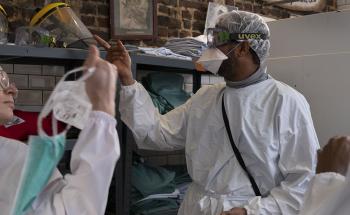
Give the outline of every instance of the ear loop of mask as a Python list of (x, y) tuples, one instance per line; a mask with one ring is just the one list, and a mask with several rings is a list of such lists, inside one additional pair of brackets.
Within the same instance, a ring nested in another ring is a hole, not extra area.
[(225, 54), (228, 58), (229, 56), (232, 52), (233, 51), (242, 43), (239, 43), (234, 47), (226, 54)]
[[(43, 137), (47, 137), (49, 136), (45, 131), (43, 128), (43, 123), (42, 125), (43, 118), (47, 117), (49, 114), (53, 109), (53, 93), (52, 93), (43, 108), (39, 115), (38, 120), (38, 132), (39, 136)], [(77, 80), (75, 81), (84, 81), (88, 79), (95, 71), (95, 67), (88, 68), (88, 69), (84, 66), (83, 66), (72, 70), (66, 73), (60, 80), (57, 84), (56, 87), (57, 87), (63, 82), (64, 82), (67, 77), (72, 74), (75, 73), (86, 70), (86, 72)], [(51, 120), (53, 136), (58, 135), (58, 131), (57, 120), (52, 114), (52, 122)], [(66, 133), (70, 128), (72, 126), (68, 125), (67, 126), (60, 134)]]

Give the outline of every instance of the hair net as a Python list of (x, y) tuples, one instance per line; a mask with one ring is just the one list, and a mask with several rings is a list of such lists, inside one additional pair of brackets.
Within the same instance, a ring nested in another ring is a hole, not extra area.
[[(223, 28), (232, 33), (258, 33), (265, 34), (269, 38), (270, 32), (268, 27), (266, 23), (261, 16), (253, 13), (242, 11), (232, 11), (223, 14), (219, 16), (216, 22), (216, 28)], [(249, 39), (250, 46), (255, 52), (259, 58), (262, 63), (269, 54), (270, 43), (269, 39), (265, 40), (261, 39), (259, 40), (253, 39)]]

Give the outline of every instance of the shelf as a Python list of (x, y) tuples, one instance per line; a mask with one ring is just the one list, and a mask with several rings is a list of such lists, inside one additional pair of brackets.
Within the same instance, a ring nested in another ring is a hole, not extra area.
[[(27, 46), (7, 45), (0, 45), (0, 59), (1, 63), (11, 62), (20, 63), (37, 64), (38, 62), (48, 64), (63, 64), (69, 62), (82, 62), (87, 56), (88, 50), (61, 48), (57, 48), (41, 47), (43, 48)], [(105, 51), (101, 51), (101, 55), (103, 58), (106, 54)]]
[(195, 70), (195, 66), (193, 62), (191, 60), (187, 60), (174, 58), (158, 56), (156, 56), (145, 54), (139, 54), (131, 53), (130, 55), (133, 63), (136, 64), (141, 65), (139, 64), (146, 65), (150, 65), (154, 66), (167, 67), (180, 69)]

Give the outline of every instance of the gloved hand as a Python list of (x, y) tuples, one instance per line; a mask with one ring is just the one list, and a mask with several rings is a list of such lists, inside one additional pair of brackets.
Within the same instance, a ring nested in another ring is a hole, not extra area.
[(115, 117), (115, 104), (116, 86), (116, 82), (118, 74), (117, 70), (115, 66), (100, 58), (99, 54), (99, 50), (95, 46), (91, 46), (89, 50), (89, 54), (83, 65), (87, 68), (95, 67), (95, 71), (86, 81), (86, 91), (89, 98), (92, 104), (92, 109), (105, 112)]
[(333, 137), (323, 149), (319, 151), (318, 156), (317, 173), (328, 172), (335, 172), (343, 175), (346, 176), (348, 168), (350, 161), (350, 136), (343, 136), (341, 137)]
[(110, 62), (116, 66), (118, 70), (119, 77), (122, 85), (126, 86), (128, 85), (132, 85), (135, 81), (133, 78), (131, 68), (131, 59), (128, 52), (120, 40), (118, 40), (116, 46), (113, 47), (107, 42), (95, 34), (94, 37), (98, 43), (100, 45), (105, 48), (106, 52), (107, 50), (107, 55), (106, 60)]
[(245, 208), (232, 208), (230, 211), (222, 212), (221, 215), (247, 215), (247, 212)]

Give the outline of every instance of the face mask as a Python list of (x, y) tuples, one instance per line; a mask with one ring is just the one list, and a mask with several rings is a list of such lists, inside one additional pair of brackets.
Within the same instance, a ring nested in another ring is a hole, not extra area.
[(201, 65), (208, 71), (216, 75), (221, 65), (224, 60), (228, 59), (228, 57), (218, 49), (216, 48), (209, 48), (203, 52), (201, 56), (197, 61), (196, 63), (200, 64)]
[[(90, 69), (78, 80), (77, 85), (71, 84), (69, 88), (75, 90), (70, 94), (71, 98), (75, 98), (60, 106), (57, 105), (58, 102), (64, 102), (63, 98), (67, 99), (68, 96), (66, 90), (61, 87), (68, 86), (61, 83), (68, 75), (81, 70), (84, 68), (78, 68), (66, 74), (58, 84), (43, 108), (39, 115), (38, 124), (38, 129), (39, 136), (30, 136), (28, 144), (29, 148), (25, 164), (22, 171), (19, 188), (17, 191), (15, 204), (12, 210), (12, 215), (22, 215), (29, 209), (34, 201), (47, 184), (54, 170), (61, 158), (64, 152), (66, 139), (65, 138), (66, 131), (74, 124), (68, 123), (71, 122), (73, 123), (80, 122), (75, 119), (81, 119), (85, 115), (71, 116), (72, 112), (68, 112), (65, 108), (72, 107), (85, 106), (85, 100), (73, 100), (77, 99), (77, 95), (73, 95), (72, 93), (81, 93), (81, 82), (89, 77), (94, 70), (95, 69)], [(51, 111), (55, 112), (52, 118), (52, 124), (53, 136), (51, 137), (47, 135), (43, 129), (42, 124), (43, 118), (47, 117)], [(68, 125), (64, 131), (58, 134), (57, 118), (63, 116), (64, 116)]]
[(90, 77), (94, 70), (93, 68), (89, 69), (82, 77), (75, 81), (64, 81), (68, 76), (81, 71), (85, 69), (82, 66), (69, 72), (58, 82), (54, 90), (50, 96), (47, 103), (48, 104), (42, 111), (43, 115), (47, 116), (53, 108), (53, 113), (55, 118), (61, 121), (78, 128), (83, 129), (88, 122), (88, 118), (92, 109), (91, 103), (86, 93), (85, 88), (85, 80)]
[(214, 74), (217, 74), (221, 65), (224, 60), (228, 59), (227, 55), (229, 55), (239, 44), (236, 45), (236, 46), (229, 51), (226, 55), (217, 48), (209, 48), (203, 52), (202, 56), (198, 59), (196, 63), (198, 63), (203, 66), (206, 70)]
[(33, 202), (44, 188), (47, 184), (55, 168), (62, 157), (65, 149), (65, 133), (51, 137), (30, 136), (28, 146), (29, 144), (29, 148), (24, 168), (21, 176), (19, 190), (17, 191), (15, 205), (12, 215), (20, 215), (25, 214), (28, 209), (30, 209)]

